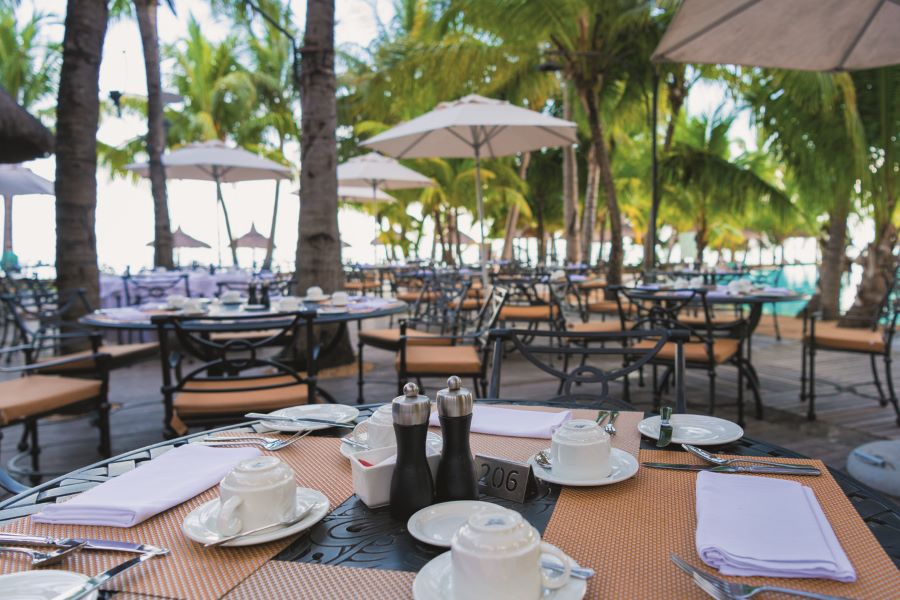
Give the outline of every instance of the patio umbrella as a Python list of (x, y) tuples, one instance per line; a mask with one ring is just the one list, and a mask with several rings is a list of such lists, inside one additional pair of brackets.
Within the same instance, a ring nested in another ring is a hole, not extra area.
[(377, 188), (373, 189), (359, 186), (338, 186), (338, 197), (341, 202), (364, 203), (382, 202), (389, 203), (396, 202), (396, 198)]
[(344, 248), (348, 248), (352, 247), (351, 244), (348, 243), (342, 240), (341, 243), (341, 247)]
[(251, 229), (244, 235), (234, 240), (235, 247), (246, 248), (267, 248), (269, 239), (255, 229), (255, 223), (251, 225)]
[[(217, 201), (222, 208), (234, 266), (238, 264), (229, 218), (221, 190), (221, 184), (259, 180), (291, 179), (291, 173), (289, 168), (238, 147), (231, 147), (220, 141), (216, 140), (187, 145), (162, 156), (162, 160), (168, 179), (176, 179), (212, 181), (216, 184)], [(134, 163), (125, 168), (145, 177), (149, 177), (149, 165), (145, 163)]]
[[(181, 227), (178, 227), (174, 233), (173, 231), (173, 248), (211, 248), (210, 245), (189, 235), (184, 232)], [(154, 246), (155, 242), (151, 241), (146, 244), (151, 247)]]
[(716, 2), (708, 0), (685, 0), (653, 54), (653, 60), (694, 63), (731, 64), (813, 71), (839, 71), (874, 68), (900, 63), (900, 3), (896, 0), (742, 0), (730, 2)]
[(12, 165), (0, 164), (0, 194), (4, 199), (4, 220), (3, 243), (3, 254), (11, 253), (13, 249), (12, 230), (12, 217), (13, 197), (17, 195), (39, 194), (48, 195), (54, 195), (55, 191), (53, 182), (37, 175), (29, 169), (19, 165)]
[[(474, 158), (476, 163), (476, 196), (481, 242), (485, 240), (483, 203), (480, 166), (481, 157), (494, 158), (547, 147), (574, 144), (577, 140), (575, 123), (519, 107), (504, 101), (489, 99), (473, 94), (454, 101), (441, 103), (432, 111), (380, 134), (361, 144), (400, 158), (437, 156), (451, 158)], [(487, 284), (487, 259), (483, 242), (480, 246), (482, 275), (483, 281)]]
[(4, 89), (0, 87), (0, 163), (16, 163), (46, 156), (53, 152), (55, 141), (54, 135), (35, 118), (22, 108), (15, 101)]

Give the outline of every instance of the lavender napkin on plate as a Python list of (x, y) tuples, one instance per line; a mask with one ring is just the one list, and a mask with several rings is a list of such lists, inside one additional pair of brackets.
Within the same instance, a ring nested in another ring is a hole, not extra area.
[(856, 574), (834, 533), (811, 488), (789, 480), (755, 476), (700, 472), (696, 482), (697, 514), (696, 548), (701, 559), (724, 575), (796, 578), (819, 578), (847, 582), (856, 581)]
[[(530, 411), (480, 405), (475, 405), (473, 411), (471, 432), (516, 437), (541, 438), (550, 439), (554, 431), (571, 418), (571, 411), (558, 412)], [(439, 421), (437, 413), (433, 412), (430, 419), (430, 426), (439, 426)]]
[(63, 503), (49, 505), (40, 513), (32, 517), (35, 522), (58, 524), (96, 525), (118, 527), (131, 527), (161, 512), (190, 499), (218, 483), (235, 466), (242, 460), (258, 456), (262, 453), (256, 448), (215, 448), (194, 444), (188, 444), (174, 449), (130, 471), (94, 487)]

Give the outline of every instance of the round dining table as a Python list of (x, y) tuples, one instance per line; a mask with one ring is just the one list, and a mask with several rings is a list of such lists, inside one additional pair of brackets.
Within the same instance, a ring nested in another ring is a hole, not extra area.
[[(127, 598), (224, 597), (228, 598), (281, 597), (411, 597), (413, 578), (430, 561), (447, 550), (413, 539), (405, 521), (394, 520), (387, 507), (369, 509), (355, 494), (345, 492), (320, 522), (285, 541), (241, 548), (205, 549), (190, 541), (172, 550), (173, 556), (155, 560), (172, 562), (170, 569), (187, 580), (173, 582), (154, 570), (142, 588), (138, 570), (111, 589), (127, 591)], [(687, 556), (693, 545), (692, 474), (641, 467), (635, 479), (605, 488), (566, 488), (538, 480), (523, 504), (482, 494), (481, 499), (517, 511), (550, 541), (571, 554), (581, 538), (596, 539), (596, 531), (577, 529), (601, 521), (608, 530), (601, 545), (583, 544), (579, 551), (609, 564), (579, 562), (598, 571), (585, 597), (657, 597), (702, 598), (704, 593), (668, 561), (675, 538), (682, 536), (680, 554), (691, 563), (700, 563), (696, 555)], [(844, 586), (850, 597), (890, 597), (881, 593), (900, 580), (900, 506), (839, 471), (830, 469), (820, 477), (791, 479), (819, 480), (816, 493), (860, 575), (858, 583), (846, 584), (814, 580), (829, 586)], [(257, 420), (185, 436), (131, 451), (72, 472), (0, 502), (0, 530), (30, 532), (33, 526), (26, 518), (50, 503), (59, 502), (132, 470), (176, 447), (226, 432), (255, 434), (269, 431)], [(341, 444), (334, 437), (347, 434), (347, 429), (323, 429), (292, 446), (296, 456), (289, 462), (301, 480), (310, 473), (328, 494), (348, 472), (347, 460), (337, 454)], [(790, 461), (804, 458), (795, 452), (748, 436), (708, 449), (716, 453)], [(151, 526), (133, 534), (129, 529), (115, 530), (116, 538), (135, 542), (180, 544), (179, 519), (166, 519), (164, 514), (150, 519)], [(650, 439), (635, 437), (633, 450), (644, 460), (659, 455), (681, 463), (697, 460), (674, 445), (659, 453)], [(195, 561), (216, 557), (207, 568), (217, 573), (194, 573), (200, 583), (190, 580), (190, 571), (203, 566), (176, 562), (178, 552)], [(549, 410), (539, 401), (502, 400), (492, 399), (477, 404), (503, 404), (526, 410)], [(644, 495), (661, 504), (646, 514), (629, 515), (628, 502), (639, 502)], [(85, 528), (54, 526), (60, 535), (84, 535)], [(379, 405), (362, 405), (356, 421), (364, 421)], [(807, 590), (811, 580), (781, 580), (784, 585)], [(624, 412), (616, 424), (627, 422), (630, 429), (647, 414), (632, 413), (633, 420), (623, 420)], [(589, 512), (577, 514), (578, 503), (587, 501), (593, 490), (599, 490), (588, 504)], [(553, 403), (554, 409), (583, 410), (585, 405)], [(501, 445), (514, 447), (522, 438), (496, 438)], [(559, 540), (563, 528), (576, 528), (572, 536)], [(645, 531), (641, 521), (662, 526), (659, 530)], [(847, 539), (847, 529), (853, 529), (853, 541)], [(652, 482), (657, 488), (641, 491)], [(861, 555), (857, 545), (869, 549)], [(143, 534), (156, 537), (137, 540)], [(628, 435), (622, 426), (619, 436)]]

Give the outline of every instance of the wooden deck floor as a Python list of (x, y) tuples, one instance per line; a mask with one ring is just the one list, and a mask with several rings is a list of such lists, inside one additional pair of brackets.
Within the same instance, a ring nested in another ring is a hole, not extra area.
[[(746, 430), (748, 434), (823, 460), (833, 467), (843, 468), (849, 451), (859, 444), (878, 439), (900, 439), (892, 407), (881, 407), (875, 398), (868, 361), (863, 357), (833, 353), (820, 353), (817, 365), (819, 376), (818, 421), (808, 422), (805, 417), (807, 406), (799, 401), (800, 344), (793, 332), (797, 324), (789, 319), (782, 319), (782, 330), (786, 338), (780, 342), (769, 336), (770, 324), (764, 322), (753, 342), (753, 361), (759, 373), (763, 389), (764, 419), (756, 420), (748, 413)], [(111, 400), (119, 406), (112, 415), (113, 451), (119, 453), (161, 440), (163, 414), (159, 392), (160, 376), (158, 362), (152, 360), (112, 373)], [(96, 431), (85, 418), (42, 422), (40, 429), (43, 469), (55, 472), (65, 472), (98, 460)], [(509, 398), (538, 399), (555, 394), (555, 384), (539, 371), (532, 368), (518, 355), (512, 355), (505, 362), (501, 395)], [(392, 354), (366, 348), (366, 360), (373, 363), (367, 377), (366, 398), (367, 402), (386, 402), (395, 395), (396, 381)], [(717, 382), (717, 414), (726, 418), (735, 418), (736, 374), (732, 367), (722, 367)], [(690, 412), (705, 412), (707, 400), (707, 378), (703, 371), (689, 371), (686, 377)], [(321, 382), (341, 403), (354, 404), (356, 399), (355, 376), (345, 371)], [(20, 427), (2, 429), (0, 459), (5, 463), (16, 454)], [(634, 387), (633, 399), (639, 408), (646, 409), (652, 404), (649, 388)], [(425, 381), (430, 396), (445, 383), (438, 380)]]

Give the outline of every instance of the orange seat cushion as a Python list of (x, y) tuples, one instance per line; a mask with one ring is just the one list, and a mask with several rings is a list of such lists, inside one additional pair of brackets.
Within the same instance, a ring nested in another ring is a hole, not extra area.
[[(406, 355), (406, 373), (413, 375), (417, 374), (476, 375), (481, 375), (481, 358), (474, 346), (450, 346), (442, 347), (416, 346), (407, 348)], [(400, 357), (398, 354), (397, 361), (398, 371), (400, 364)]]
[(260, 340), (275, 336), (282, 332), (284, 329), (269, 329), (267, 330), (243, 331), (237, 331), (213, 333), (209, 336), (212, 341), (221, 342), (240, 339), (251, 340)]
[(421, 294), (423, 301), (432, 301), (437, 299), (437, 293), (433, 292), (427, 292), (423, 294), (419, 291), (413, 291), (397, 292), (396, 298), (405, 302), (414, 302), (418, 300)]
[(500, 320), (519, 321), (532, 321), (549, 320), (555, 317), (558, 311), (553, 306), (548, 305), (518, 306), (513, 305), (509, 306), (505, 306), (501, 309)]
[(618, 314), (618, 310), (619, 310), (617, 301), (613, 300), (600, 300), (602, 301), (589, 302), (587, 306), (589, 312), (609, 314)]
[[(722, 364), (737, 354), (739, 347), (739, 340), (727, 338), (718, 338), (713, 343), (713, 358), (714, 364)], [(701, 342), (689, 342), (684, 344), (685, 362), (694, 363), (709, 364), (709, 356), (706, 343)], [(656, 357), (662, 360), (675, 360), (676, 343), (665, 343)], [(643, 349), (655, 347), (656, 343), (648, 340), (635, 344), (636, 348)]]
[[(392, 329), (380, 329), (362, 330), (359, 334), (360, 340), (371, 345), (382, 347), (390, 347), (399, 349), (400, 343), (400, 328)], [(407, 339), (407, 345), (424, 345), (447, 346), (451, 344), (451, 341), (443, 338), (435, 339), (428, 339), (439, 335), (433, 333), (407, 329), (407, 338), (416, 338), (414, 339)]]
[[(876, 330), (838, 327), (836, 322), (816, 322), (815, 329), (815, 345), (820, 348), (870, 353), (884, 353), (885, 349), (884, 333), (882, 327)], [(807, 335), (805, 340), (808, 344), (811, 336)]]
[(620, 321), (611, 319), (603, 321), (591, 321), (584, 323), (569, 323), (567, 327), (569, 331), (581, 333), (605, 333), (620, 332), (622, 329)]
[(481, 307), (481, 301), (477, 299), (471, 298), (467, 298), (462, 300), (459, 307), (463, 310), (479, 310)]
[(102, 381), (50, 375), (33, 375), (0, 382), (0, 425), (5, 425), (20, 419), (57, 410), (72, 404), (92, 399), (101, 393)]
[[(113, 364), (152, 355), (158, 348), (158, 343), (154, 342), (146, 343), (100, 345), (98, 352), (110, 355)], [(87, 358), (82, 361), (77, 361), (57, 366), (48, 367), (44, 372), (82, 370), (94, 368), (93, 360)], [(89, 350), (52, 357), (46, 357), (38, 361), (37, 364), (57, 360), (82, 356), (88, 357), (94, 353)]]
[[(239, 381), (226, 379), (194, 381), (187, 383), (185, 390), (175, 395), (173, 402), (176, 412), (183, 416), (238, 413), (253, 411), (266, 411), (308, 403), (308, 389), (306, 383), (299, 383), (290, 375), (254, 378)], [(201, 389), (206, 390), (248, 388), (273, 385), (283, 385), (268, 389), (245, 391), (231, 391), (216, 393), (206, 391), (199, 393), (189, 391)]]
[(367, 280), (363, 281), (357, 280), (347, 281), (344, 285), (344, 289), (352, 291), (358, 291), (364, 289), (374, 289), (380, 287), (380, 282), (376, 280)]

